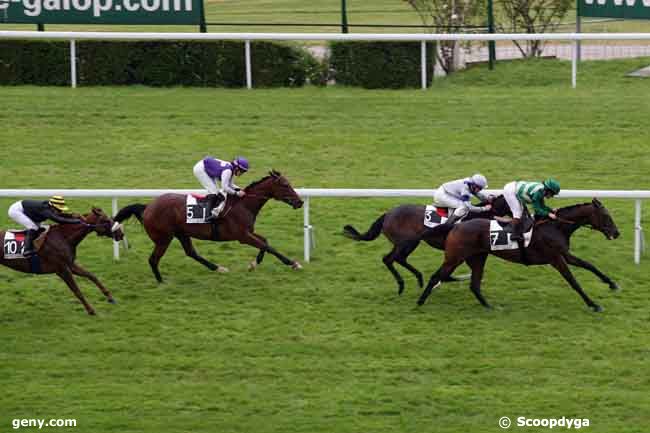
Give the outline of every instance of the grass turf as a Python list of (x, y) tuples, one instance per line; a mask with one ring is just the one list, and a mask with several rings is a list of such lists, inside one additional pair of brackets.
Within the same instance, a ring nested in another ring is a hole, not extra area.
[[(624, 288), (615, 294), (588, 272), (574, 270), (589, 296), (605, 307), (605, 313), (592, 314), (556, 272), (546, 267), (525, 268), (490, 257), (482, 289), (496, 310), (484, 311), (463, 283), (443, 285), (421, 309), (414, 306), (420, 289), (404, 270), (408, 288), (401, 298), (380, 257), (389, 250), (387, 240), (358, 245), (340, 235), (343, 224), (351, 223), (364, 231), (382, 212), (409, 199), (316, 199), (311, 203), (317, 243), (312, 262), (296, 273), (269, 256), (254, 274), (245, 270), (256, 251), (236, 244), (196, 243), (201, 254), (231, 269), (230, 275), (213, 274), (185, 256), (175, 241), (160, 265), (167, 282), (157, 286), (146, 263), (152, 245), (136, 222), (126, 227), (133, 248), (117, 263), (112, 262), (110, 241), (92, 236), (81, 245), (78, 259), (112, 289), (120, 304), (108, 305), (90, 282), (77, 280), (99, 316), (89, 318), (62, 282), (50, 276), (31, 277), (0, 268), (0, 427), (8, 431), (14, 418), (77, 418), (76, 432), (459, 432), (495, 432), (500, 416), (590, 418), (590, 432), (644, 432), (649, 419), (648, 338), (648, 257), (639, 267), (632, 264), (633, 206), (630, 201), (604, 200), (623, 235), (610, 243), (600, 234), (583, 229), (574, 236), (574, 254), (593, 262)], [(428, 91), (368, 91), (348, 88), (255, 90), (116, 88), (1, 88), (0, 136), (2, 188), (193, 188), (192, 164), (207, 153), (226, 157), (241, 153), (250, 157), (254, 168), (240, 183), (256, 180), (272, 167), (283, 171), (296, 187), (433, 188), (443, 181), (481, 170), (497, 188), (513, 178), (538, 179), (553, 174), (569, 189), (648, 189), (647, 80), (624, 78), (626, 72), (647, 64), (647, 60), (581, 64), (577, 90), (569, 86), (570, 63), (553, 61), (503, 63), (492, 73), (476, 68), (437, 83)], [(302, 256), (302, 213), (275, 201), (264, 208), (257, 227), (278, 249), (297, 259)], [(441, 254), (420, 246), (411, 261), (428, 276), (441, 263)], [(108, 200), (68, 200), (79, 212), (95, 204), (109, 209)], [(1, 227), (11, 226), (3, 212), (0, 216)], [(2, 199), (0, 208), (6, 209), (12, 200)], [(554, 200), (556, 206), (574, 201)]]

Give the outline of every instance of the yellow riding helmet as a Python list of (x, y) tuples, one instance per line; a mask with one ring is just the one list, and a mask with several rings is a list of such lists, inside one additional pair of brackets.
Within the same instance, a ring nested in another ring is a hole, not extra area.
[(66, 207), (65, 200), (62, 196), (52, 196), (49, 201), (49, 205), (62, 212), (68, 211), (69, 209), (70, 208)]

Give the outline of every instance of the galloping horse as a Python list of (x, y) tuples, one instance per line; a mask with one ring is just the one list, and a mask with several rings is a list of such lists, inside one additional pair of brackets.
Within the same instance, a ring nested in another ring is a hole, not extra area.
[[(431, 230), (423, 225), (425, 214), (425, 206), (408, 204), (398, 206), (381, 215), (372, 225), (366, 233), (360, 234), (352, 225), (345, 225), (343, 235), (357, 241), (374, 241), (382, 232), (393, 245), (392, 250), (383, 257), (383, 262), (396, 280), (398, 285), (398, 294), (402, 295), (404, 288), (404, 280), (394, 266), (395, 261), (411, 272), (417, 279), (420, 288), (424, 287), (422, 273), (406, 261), (409, 255), (416, 249), (421, 239), (435, 249), (444, 249), (445, 239), (448, 231), (441, 231), (436, 228)], [(498, 196), (491, 203), (492, 207), (490, 211), (478, 213), (469, 213), (464, 221), (479, 218), (489, 219), (498, 216), (506, 216), (509, 212), (509, 208), (503, 196)], [(459, 281), (450, 275), (446, 277), (446, 281)], [(424, 236), (429, 232), (432, 236)]]
[[(110, 237), (117, 241), (123, 239), (123, 234), (119, 226), (112, 230), (113, 222), (100, 208), (93, 208), (91, 213), (82, 216), (72, 215), (83, 220), (86, 224), (65, 224), (53, 225), (47, 233), (44, 243), (35, 256), (31, 258), (4, 259), (4, 255), (0, 255), (0, 264), (24, 273), (47, 274), (55, 273), (64, 280), (70, 289), (84, 306), (88, 314), (94, 315), (95, 311), (82, 294), (74, 279), (73, 275), (82, 276), (92, 281), (102, 292), (110, 303), (115, 303), (113, 296), (107, 288), (92, 274), (75, 262), (76, 256), (76, 248), (85, 237), (92, 232), (96, 232), (99, 236)], [(6, 233), (0, 230), (0, 240), (4, 239)], [(37, 266), (33, 265), (37, 261)]]
[(490, 222), (486, 220), (475, 220), (464, 222), (451, 229), (446, 240), (444, 264), (432, 275), (417, 304), (422, 305), (430, 294), (433, 288), (439, 286), (444, 278), (452, 273), (455, 268), (466, 261), (472, 270), (470, 289), (481, 304), (490, 309), (490, 306), (481, 294), (480, 286), (487, 255), (491, 254), (511, 262), (538, 265), (550, 264), (561, 273), (565, 279), (593, 311), (599, 312), (603, 309), (586, 295), (570, 271), (568, 265), (573, 265), (590, 271), (596, 275), (613, 290), (618, 289), (618, 285), (590, 263), (570, 254), (570, 237), (579, 227), (588, 226), (603, 233), (608, 240), (619, 238), (619, 232), (607, 209), (595, 197), (591, 203), (569, 206), (558, 210), (556, 221), (547, 219), (538, 221), (533, 232), (532, 238), (523, 260), (519, 249), (496, 251), (491, 250)]
[(149, 259), (150, 266), (158, 282), (163, 282), (158, 266), (174, 236), (178, 239), (187, 255), (210, 269), (220, 272), (228, 272), (227, 268), (212, 263), (199, 255), (192, 244), (191, 238), (218, 241), (238, 241), (243, 244), (248, 244), (260, 250), (256, 258), (249, 266), (250, 271), (261, 263), (266, 251), (275, 256), (286, 265), (290, 265), (294, 270), (302, 267), (299, 262), (289, 259), (270, 246), (264, 237), (254, 232), (254, 226), (257, 215), (269, 199), (275, 199), (287, 203), (295, 209), (302, 207), (303, 202), (285, 177), (276, 171), (271, 171), (269, 175), (251, 184), (244, 190), (246, 194), (241, 198), (232, 196), (228, 200), (227, 207), (223, 210), (216, 226), (210, 223), (186, 224), (186, 196), (178, 194), (164, 194), (148, 205), (136, 204), (125, 206), (115, 217), (115, 221), (120, 223), (134, 215), (143, 225), (151, 240), (155, 243), (155, 247)]

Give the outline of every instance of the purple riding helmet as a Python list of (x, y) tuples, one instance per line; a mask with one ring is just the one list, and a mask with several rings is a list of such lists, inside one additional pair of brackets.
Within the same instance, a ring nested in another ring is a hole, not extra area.
[(249, 164), (246, 158), (239, 156), (232, 161), (233, 165), (238, 168), (243, 172), (247, 172), (249, 169)]

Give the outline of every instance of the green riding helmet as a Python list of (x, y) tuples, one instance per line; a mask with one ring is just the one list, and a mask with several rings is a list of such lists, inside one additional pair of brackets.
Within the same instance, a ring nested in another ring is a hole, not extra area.
[(543, 183), (543, 184), (545, 188), (553, 193), (553, 195), (557, 195), (560, 191), (560, 186), (559, 182), (552, 178), (547, 178)]

